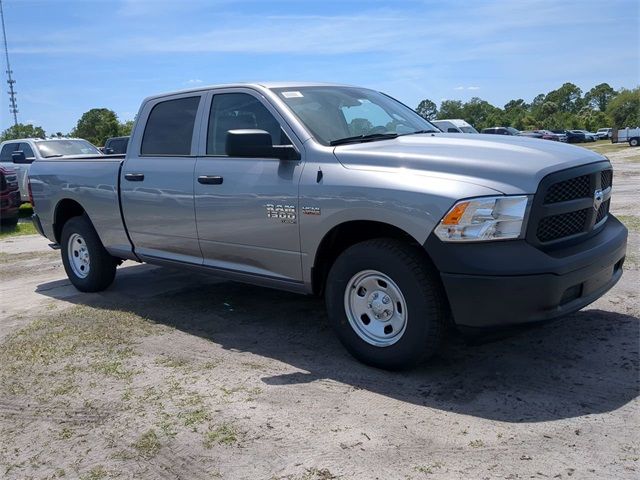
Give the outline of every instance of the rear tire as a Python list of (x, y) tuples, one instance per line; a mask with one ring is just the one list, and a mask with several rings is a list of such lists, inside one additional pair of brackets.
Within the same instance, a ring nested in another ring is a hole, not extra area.
[(353, 356), (364, 363), (380, 368), (394, 370), (411, 367), (436, 353), (443, 340), (447, 318), (447, 303), (437, 270), (430, 263), (422, 249), (394, 239), (376, 239), (357, 244), (347, 249), (337, 258), (328, 275), (325, 296), (329, 319), (341, 342)]
[(63, 265), (70, 281), (77, 289), (83, 292), (97, 292), (105, 289), (114, 281), (116, 270), (117, 260), (108, 253), (102, 244), (93, 226), (85, 214), (68, 220), (63, 226), (61, 238), (61, 250)]
[(638, 138), (633, 138), (629, 140), (629, 145), (632, 147), (637, 147), (639, 144), (640, 143)]

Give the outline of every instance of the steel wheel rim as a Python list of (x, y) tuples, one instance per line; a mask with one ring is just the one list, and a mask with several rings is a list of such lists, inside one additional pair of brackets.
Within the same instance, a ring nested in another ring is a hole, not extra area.
[(74, 233), (69, 237), (67, 248), (70, 267), (75, 275), (80, 278), (86, 278), (90, 271), (90, 255), (85, 240), (80, 234)]
[(356, 273), (347, 284), (344, 300), (345, 311), (351, 327), (360, 338), (369, 344), (380, 347), (386, 347), (394, 344), (400, 340), (406, 329), (408, 314), (406, 302), (401, 290), (393, 280), (385, 274), (374, 270), (367, 270)]

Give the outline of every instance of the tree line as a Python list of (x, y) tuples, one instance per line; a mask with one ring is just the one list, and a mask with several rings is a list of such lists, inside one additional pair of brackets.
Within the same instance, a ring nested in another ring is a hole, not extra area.
[[(130, 135), (133, 125), (133, 120), (120, 122), (115, 112), (106, 108), (94, 108), (84, 113), (78, 121), (75, 128), (67, 134), (60, 132), (56, 132), (51, 136), (82, 138), (87, 140), (97, 146), (103, 146), (106, 140), (111, 137), (124, 136)], [(0, 137), (0, 141), (22, 138), (45, 138), (45, 133), (44, 128), (30, 124), (17, 124), (3, 131)]]
[(474, 97), (464, 103), (458, 100), (443, 100), (438, 110), (436, 103), (428, 99), (421, 100), (415, 111), (427, 120), (446, 119), (463, 119), (479, 130), (497, 126), (510, 126), (520, 130), (547, 129), (583, 129), (591, 131), (606, 127), (619, 128), (640, 126), (640, 88), (614, 90), (607, 82), (595, 86), (584, 94), (580, 88), (572, 83), (565, 83), (560, 88), (537, 95), (529, 104), (523, 99), (510, 100), (501, 109), (480, 98)]
[[(510, 126), (520, 130), (543, 129), (583, 129), (592, 131), (605, 127), (622, 128), (640, 126), (640, 88), (615, 90), (607, 83), (598, 84), (585, 93), (573, 83), (565, 83), (559, 88), (544, 94), (539, 94), (529, 104), (523, 99), (512, 100), (506, 103), (502, 109), (476, 96), (464, 103), (459, 100), (442, 100), (439, 109), (434, 101), (423, 99), (416, 108), (416, 112), (428, 120), (441, 119), (464, 119), (478, 129), (500, 126)], [(106, 108), (94, 108), (84, 113), (78, 121), (75, 128), (67, 134), (56, 132), (53, 136), (83, 138), (98, 146), (103, 146), (107, 138), (129, 135), (133, 126), (133, 121), (120, 122), (115, 112)], [(0, 136), (0, 141), (20, 138), (45, 137), (44, 128), (30, 124), (19, 124), (6, 129)]]

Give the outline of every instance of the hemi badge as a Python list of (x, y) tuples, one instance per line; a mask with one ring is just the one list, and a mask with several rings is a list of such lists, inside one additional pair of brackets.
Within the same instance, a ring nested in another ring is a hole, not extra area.
[(321, 209), (318, 207), (311, 207), (306, 206), (302, 207), (302, 213), (306, 215), (321, 215)]

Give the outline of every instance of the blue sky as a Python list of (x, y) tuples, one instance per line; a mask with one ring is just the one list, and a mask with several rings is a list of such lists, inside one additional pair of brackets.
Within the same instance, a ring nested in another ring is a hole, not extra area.
[[(461, 1), (292, 0), (170, 0), (3, 0), (12, 67), (18, 93), (19, 121), (43, 126), (48, 133), (71, 130), (82, 113), (96, 106), (114, 109), (121, 120), (133, 119), (142, 98), (152, 94), (202, 85), (240, 81), (281, 80), (322, 81), (354, 84), (379, 89), (414, 107), (422, 98), (466, 100), (476, 95), (500, 107), (513, 98), (529, 100), (570, 80), (585, 90), (605, 81), (616, 87), (632, 88), (640, 83), (640, 4), (637, 0)], [(2, 87), (0, 130), (11, 125), (7, 95)]]

